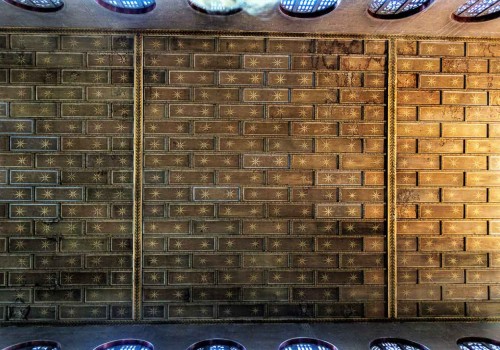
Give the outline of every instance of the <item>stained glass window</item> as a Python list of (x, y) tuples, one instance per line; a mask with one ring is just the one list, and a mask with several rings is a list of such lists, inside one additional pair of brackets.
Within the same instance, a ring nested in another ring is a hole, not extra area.
[(403, 339), (391, 338), (382, 338), (373, 341), (370, 345), (370, 350), (430, 350), (423, 345), (407, 340)]
[(45, 340), (35, 340), (33, 341), (32, 341), (16, 344), (3, 349), (4, 350), (60, 350), (61, 346), (58, 342)]
[(456, 341), (461, 350), (500, 350), (500, 342), (491, 339), (483, 338), (463, 338)]
[(372, 0), (369, 6), (368, 11), (371, 15), (378, 18), (389, 19), (394, 19), (407, 17), (417, 13), (423, 10), (429, 6), (434, 0)]
[(233, 0), (188, 0), (189, 4), (195, 9), (201, 12), (214, 15), (228, 15), (236, 13), (241, 11), (241, 7), (239, 5), (239, 1)]
[(52, 12), (60, 10), (64, 5), (63, 0), (4, 0), (13, 5), (29, 10), (41, 12)]
[(154, 350), (154, 346), (150, 343), (146, 341), (142, 340), (134, 339), (120, 339), (122, 340), (117, 340), (109, 342), (102, 344), (93, 350)]
[(323, 15), (335, 9), (339, 4), (341, 0), (281, 0), (280, 7), (283, 12), (288, 15), (298, 17), (315, 17)]
[(293, 338), (284, 342), (279, 346), (279, 350), (338, 350), (334, 345), (322, 340), (313, 338)]
[(468, 0), (462, 5), (454, 12), (453, 16), (456, 20), (465, 22), (474, 21), (481, 21), (490, 20), (496, 18), (500, 16), (500, 0)]
[(155, 0), (97, 0), (98, 3), (104, 7), (116, 12), (130, 14), (139, 14), (146, 13), (151, 11), (155, 8), (156, 4)]
[(288, 346), (281, 350), (331, 350), (327, 348), (320, 345), (313, 344), (307, 343), (299, 343), (301, 344), (296, 344)]
[(220, 339), (214, 338), (216, 339), (207, 339), (196, 343), (190, 346), (187, 350), (246, 350), (244, 346), (239, 343), (238, 342), (226, 339)]

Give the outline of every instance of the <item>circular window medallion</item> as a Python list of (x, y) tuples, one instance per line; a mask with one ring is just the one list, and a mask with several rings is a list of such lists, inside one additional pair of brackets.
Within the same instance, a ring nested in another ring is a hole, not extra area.
[(380, 338), (375, 340), (370, 343), (370, 350), (398, 350), (402, 349), (407, 350), (430, 350), (425, 346), (420, 344), (409, 340), (397, 338)]
[(457, 341), (457, 345), (459, 346), (461, 350), (500, 350), (500, 342), (492, 339), (477, 337), (465, 337), (467, 338), (462, 338)]
[(155, 0), (96, 0), (100, 5), (112, 11), (120, 13), (129, 14), (143, 14), (151, 11), (155, 8), (156, 4)]
[(185, 350), (247, 350), (244, 346), (237, 342), (232, 340), (217, 338), (207, 339), (193, 344)]
[(294, 338), (287, 340), (280, 344), (278, 350), (339, 350), (334, 345), (330, 343), (320, 339), (312, 338), (298, 337), (300, 338)]
[(384, 19), (396, 19), (408, 17), (422, 11), (431, 5), (435, 1), (433, 0), (372, 0), (370, 4), (368, 9), (368, 13), (374, 17)]
[(63, 8), (64, 4), (63, 0), (3, 0), (13, 5), (27, 10), (41, 12), (54, 12), (59, 10)]
[(143, 340), (135, 339), (119, 339), (121, 340), (116, 340), (102, 344), (95, 348), (94, 350), (154, 350), (154, 346), (149, 342)]
[(334, 10), (339, 4), (341, 0), (281, 0), (280, 7), (281, 11), (287, 15), (294, 17), (309, 18), (321, 16)]
[(460, 22), (480, 22), (494, 19), (500, 17), (500, 0), (469, 0), (457, 9), (453, 14), (454, 19)]
[(46, 340), (34, 340), (32, 341), (12, 345), (2, 350), (61, 350), (61, 346), (58, 342)]

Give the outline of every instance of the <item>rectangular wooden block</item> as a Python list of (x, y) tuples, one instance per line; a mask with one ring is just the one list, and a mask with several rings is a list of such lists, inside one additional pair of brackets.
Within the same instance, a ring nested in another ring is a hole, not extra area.
[(500, 47), (497, 43), (491, 42), (470, 42), (466, 44), (467, 46), (467, 56), (478, 57), (498, 57), (500, 54)]
[(487, 234), (487, 223), (484, 221), (469, 221), (465, 220), (455, 221), (457, 220), (451, 221), (446, 221), (446, 220), (442, 222), (442, 234), (457, 234), (461, 235), (466, 234)]
[(340, 66), (342, 70), (353, 71), (384, 71), (386, 66), (386, 62), (384, 57), (357, 57), (352, 55), (348, 57), (344, 56), (340, 56)]
[(242, 38), (234, 37), (228, 38), (221, 37), (219, 40), (219, 52), (265, 52), (265, 42), (263, 38), (253, 38), (240, 37)]
[(188, 85), (192, 86), (201, 85), (213, 85), (215, 82), (215, 72), (207, 71), (202, 71), (170, 70), (168, 73), (168, 77), (169, 85)]
[(442, 58), (442, 71), (446, 73), (484, 73), (488, 71), (488, 61), (485, 59), (460, 59)]
[(420, 106), (419, 109), (419, 120), (426, 121), (463, 121), (465, 116), (464, 107), (458, 106)]
[(460, 202), (462, 203), (467, 202), (487, 202), (487, 193), (486, 189), (462, 188), (442, 188), (442, 202)]
[(425, 186), (464, 186), (464, 174), (461, 172), (432, 172), (420, 171), (419, 174), (419, 183), (425, 184)]
[(445, 153), (457, 153), (462, 154), (464, 151), (464, 141), (455, 139), (451, 140), (441, 139), (419, 139), (418, 142), (418, 147), (419, 153), (429, 153), (427, 154), (438, 153), (442, 154)]
[(421, 54), (429, 56), (465, 56), (465, 46), (463, 42), (443, 42), (435, 41), (437, 42), (425, 41), (419, 42), (419, 47)]
[(500, 218), (500, 205), (492, 204), (486, 204), (482, 205), (478, 204), (466, 204), (466, 218), (478, 218), (491, 219)]
[(491, 74), (485, 75), (475, 75), (469, 74), (466, 79), (466, 84), (467, 88), (474, 89), (499, 89), (500, 85), (499, 81), (500, 79), (500, 75)]
[[(486, 286), (480, 286), (454, 285), (449, 285), (451, 284), (443, 286), (443, 300), (479, 300), (488, 298), (488, 291)], [(461, 275), (460, 282), (463, 280), (462, 273)]]
[(243, 56), (243, 64), (244, 68), (253, 69), (289, 69), (289, 56), (285, 55), (247, 55), (249, 54)]
[(436, 105), (440, 104), (441, 100), (441, 95), (440, 91), (436, 91), (426, 90), (424, 91), (406, 90), (398, 95), (397, 100), (398, 104), (405, 105)]
[(487, 92), (476, 92), (454, 91), (443, 91), (442, 94), (443, 104), (454, 105), (458, 104), (459, 105), (487, 105)]
[(434, 72), (439, 72), (440, 68), (441, 60), (438, 58), (402, 58), (398, 60), (398, 71), (413, 71)]
[[(319, 87), (362, 87), (362, 73), (354, 72), (350, 73), (342, 72), (318, 72), (316, 76), (316, 85)], [(377, 83), (375, 87), (379, 86)]]

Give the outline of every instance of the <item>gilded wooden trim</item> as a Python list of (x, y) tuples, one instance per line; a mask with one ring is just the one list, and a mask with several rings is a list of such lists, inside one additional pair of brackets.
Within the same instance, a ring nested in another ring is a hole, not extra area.
[(274, 37), (324, 39), (371, 39), (388, 40), (392, 39), (419, 40), (452, 41), (475, 41), (500, 42), (500, 37), (462, 36), (417, 35), (391, 34), (376, 34), (330, 33), (279, 32), (271, 31), (244, 31), (226, 30), (222, 31), (216, 30), (181, 30), (177, 29), (173, 30), (163, 29), (121, 29), (99, 28), (59, 28), (49, 27), (45, 28), (37, 27), (0, 27), (0, 33), (11, 34), (28, 34), (37, 33), (66, 34), (117, 34), (153, 35), (187, 35), (212, 36), (229, 37), (229, 36), (250, 37), (261, 36)]
[(396, 110), (397, 86), (397, 57), (396, 40), (392, 38), (389, 42), (388, 59), (388, 105), (387, 109), (388, 121), (388, 133), (387, 140), (388, 144), (387, 161), (387, 228), (388, 226), (387, 239), (388, 279), (388, 315), (389, 319), (393, 319), (397, 318), (397, 260), (396, 231), (396, 154), (397, 150), (396, 146), (397, 138)]
[(134, 203), (133, 226), (133, 276), (132, 281), (133, 295), (132, 318), (135, 320), (141, 320), (142, 300), (142, 221), (142, 175), (143, 153), (143, 129), (143, 38), (141, 34), (137, 34), (134, 38), (134, 136), (134, 169), (133, 173), (134, 179)]

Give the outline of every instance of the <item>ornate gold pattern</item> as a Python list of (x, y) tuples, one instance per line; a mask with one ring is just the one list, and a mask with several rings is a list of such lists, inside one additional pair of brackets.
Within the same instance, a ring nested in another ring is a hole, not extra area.
[(388, 59), (389, 63), (388, 74), (388, 128), (387, 173), (387, 211), (388, 231), (387, 235), (388, 253), (388, 315), (391, 320), (397, 318), (397, 254), (396, 237), (397, 233), (396, 228), (396, 164), (397, 142), (396, 137), (397, 133), (396, 112), (397, 84), (397, 58), (396, 43), (394, 39), (390, 39), (389, 44)]
[(142, 299), (142, 240), (143, 228), (142, 205), (142, 185), (143, 163), (143, 66), (143, 37), (140, 33), (135, 36), (134, 51), (134, 74), (135, 78), (134, 101), (134, 113), (135, 117), (134, 132), (134, 144), (135, 148), (134, 157), (134, 215), (133, 219), (134, 235), (133, 260), (134, 265), (133, 274), (133, 301), (132, 318), (137, 321), (141, 319)]
[[(485, 42), (500, 43), (500, 39), (484, 37), (450, 37), (428, 36), (376, 35), (372, 36), (360, 35), (317, 34), (253, 32), (251, 33), (210, 31), (204, 32), (171, 31), (155, 30), (136, 31), (134, 57), (135, 61), (134, 86), (134, 113), (135, 117), (134, 128), (134, 210), (133, 224), (134, 232), (133, 267), (133, 315), (135, 322), (142, 322), (141, 308), (142, 304), (142, 284), (141, 280), (142, 266), (142, 196), (143, 122), (143, 53), (142, 42), (144, 34), (165, 35), (197, 35), (201, 36), (216, 35), (221, 37), (238, 36), (250, 37), (259, 36), (293, 38), (314, 38), (385, 39), (389, 40), (388, 97), (387, 116), (388, 114), (387, 182), (388, 256), (388, 294), (387, 298), (388, 315), (390, 319), (398, 318), (396, 305), (397, 301), (396, 294), (397, 290), (396, 241), (396, 141), (397, 131), (396, 127), (397, 97), (396, 81), (397, 75), (397, 60), (396, 39), (419, 40)], [(24, 34), (45, 32), (50, 33), (73, 34), (131, 34), (130, 31), (49, 28), (41, 30), (40, 28), (0, 28), (0, 33), (20, 33)], [(488, 321), (497, 322), (500, 317), (421, 317), (415, 318), (411, 317), (404, 320), (433, 321)], [(82, 323), (100, 324), (111, 321), (83, 321)], [(79, 321), (59, 321), (55, 323), (79, 324)], [(327, 319), (319, 320), (308, 319), (308, 322), (317, 322), (332, 321)], [(348, 318), (349, 321), (366, 321), (366, 319)], [(129, 323), (130, 321), (113, 320), (112, 323)], [(190, 319), (188, 323), (205, 322)], [(277, 322), (277, 320), (267, 320), (264, 322)], [(210, 320), (210, 322), (216, 322), (224, 320)]]

